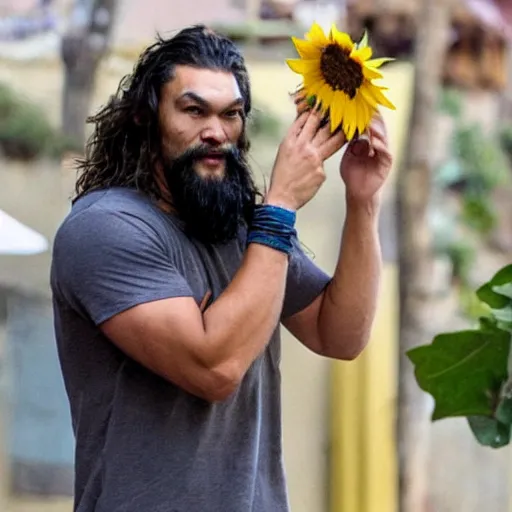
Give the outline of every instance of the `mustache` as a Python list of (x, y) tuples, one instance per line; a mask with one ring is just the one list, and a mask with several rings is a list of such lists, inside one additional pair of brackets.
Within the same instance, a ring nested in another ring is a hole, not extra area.
[(213, 146), (209, 144), (202, 144), (189, 148), (182, 153), (175, 161), (187, 162), (198, 160), (212, 155), (221, 156), (227, 159), (239, 159), (240, 153), (237, 147), (231, 144), (227, 144), (218, 146)]

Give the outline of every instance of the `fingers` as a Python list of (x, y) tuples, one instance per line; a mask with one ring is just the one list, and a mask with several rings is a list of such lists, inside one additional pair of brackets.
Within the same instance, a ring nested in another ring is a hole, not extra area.
[(322, 120), (323, 114), (316, 109), (314, 109), (310, 111), (309, 110), (307, 119), (299, 135), (298, 140), (303, 143), (307, 143), (311, 142), (315, 135), (319, 127)]
[(344, 146), (346, 142), (346, 138), (344, 133), (341, 129), (333, 133), (318, 149), (321, 157), (323, 161), (327, 160)]
[(331, 132), (329, 119), (327, 118), (325, 125), (320, 127), (313, 138), (312, 142), (314, 146), (319, 147), (325, 143), (331, 136), (332, 134)]
[(374, 138), (377, 138), (387, 143), (388, 136), (387, 138), (387, 132), (386, 125), (383, 118), (381, 114), (377, 112), (374, 117), (370, 125), (369, 130), (369, 138), (372, 143)]
[(308, 120), (309, 112), (305, 111), (304, 111), (296, 118), (290, 127), (288, 131), (288, 136), (290, 136), (294, 138), (297, 138), (303, 129), (306, 122)]
[(386, 161), (390, 164), (392, 163), (393, 159), (391, 152), (389, 150), (387, 142), (379, 138), (374, 138), (372, 143), (373, 155), (369, 156), (374, 156), (378, 158), (382, 161)]

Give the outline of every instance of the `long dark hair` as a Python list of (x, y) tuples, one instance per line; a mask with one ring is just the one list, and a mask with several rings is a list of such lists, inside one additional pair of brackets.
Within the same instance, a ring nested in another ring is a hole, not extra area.
[[(169, 40), (158, 36), (155, 42), (141, 54), (132, 74), (121, 79), (117, 92), (99, 112), (88, 118), (87, 122), (95, 125), (94, 131), (86, 146), (84, 158), (78, 160), (78, 177), (75, 190), (75, 200), (90, 191), (111, 186), (135, 187), (156, 200), (165, 200), (155, 176), (155, 166), (160, 153), (160, 135), (158, 123), (158, 109), (162, 86), (174, 77), (175, 65), (185, 65), (231, 72), (236, 79), (244, 101), (244, 128), (238, 144), (241, 155), (245, 158), (249, 149), (249, 143), (246, 131), (247, 119), (251, 111), (250, 83), (243, 57), (232, 41), (202, 25), (197, 25), (181, 31)], [(256, 186), (254, 191), (257, 196)]]

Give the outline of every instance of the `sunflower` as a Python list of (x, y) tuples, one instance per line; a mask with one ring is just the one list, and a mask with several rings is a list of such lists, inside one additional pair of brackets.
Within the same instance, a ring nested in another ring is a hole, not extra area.
[(372, 59), (372, 50), (368, 45), (368, 38), (366, 32), (359, 43), (355, 43), (348, 34), (338, 31), (333, 23), (328, 38), (318, 23), (314, 23), (304, 40), (291, 37), (300, 58), (286, 60), (287, 64), (294, 72), (303, 75), (303, 83), (298, 92), (299, 99), (310, 105), (317, 104), (323, 113), (329, 117), (332, 132), (341, 126), (348, 140), (365, 131), (379, 105), (395, 110), (395, 106), (381, 92), (387, 89), (371, 82), (382, 77), (378, 69), (383, 64), (394, 59), (384, 58)]

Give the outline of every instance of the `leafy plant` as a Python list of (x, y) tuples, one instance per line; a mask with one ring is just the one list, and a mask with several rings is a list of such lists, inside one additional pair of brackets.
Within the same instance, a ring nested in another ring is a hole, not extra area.
[(495, 227), (497, 223), (497, 213), (493, 205), (486, 196), (479, 194), (468, 194), (463, 199), (462, 205), (461, 218), (466, 226), (483, 235), (491, 232)]
[(461, 114), (462, 110), (462, 98), (460, 90), (453, 88), (449, 88), (447, 87), (442, 89), (440, 96), (439, 107), (440, 111), (449, 115), (457, 119)]
[(432, 416), (433, 421), (453, 417), (466, 417), (472, 433), (481, 445), (497, 448), (510, 444), (512, 424), (512, 376), (509, 362), (512, 334), (512, 264), (497, 272), (491, 280), (479, 288), (476, 293), (484, 313), (479, 317), (478, 326), (471, 330), (442, 333), (436, 336), (430, 344), (417, 347), (409, 351), (407, 355), (415, 367), (415, 376), (420, 387), (434, 397), (435, 406)]
[(436, 183), (442, 187), (458, 191), (461, 199), (460, 222), (479, 235), (484, 236), (490, 233), (496, 226), (498, 215), (490, 198), (493, 191), (510, 179), (509, 163), (499, 141), (495, 137), (485, 136), (478, 125), (472, 126), (458, 126), (455, 131), (453, 139), (452, 157), (441, 165), (436, 176)]
[(512, 161), (512, 125), (508, 125), (501, 129), (500, 140), (501, 146), (503, 150), (506, 154), (508, 158)]
[(464, 286), (468, 285), (470, 281), (470, 270), (475, 258), (475, 250), (473, 246), (461, 240), (454, 240), (447, 246), (445, 250), (450, 260), (452, 267), (452, 275), (454, 280), (455, 280)]
[(67, 149), (74, 149), (58, 131), (53, 128), (42, 109), (22, 97), (5, 84), (0, 84), (0, 151), (8, 158), (28, 160), (43, 156), (58, 156)]
[(472, 193), (487, 192), (504, 183), (508, 175), (509, 170), (505, 155), (497, 138), (493, 136), (486, 136), (479, 125), (459, 127), (456, 131), (454, 137), (454, 148), (457, 156), (461, 162), (463, 174), (467, 181), (467, 187)]

